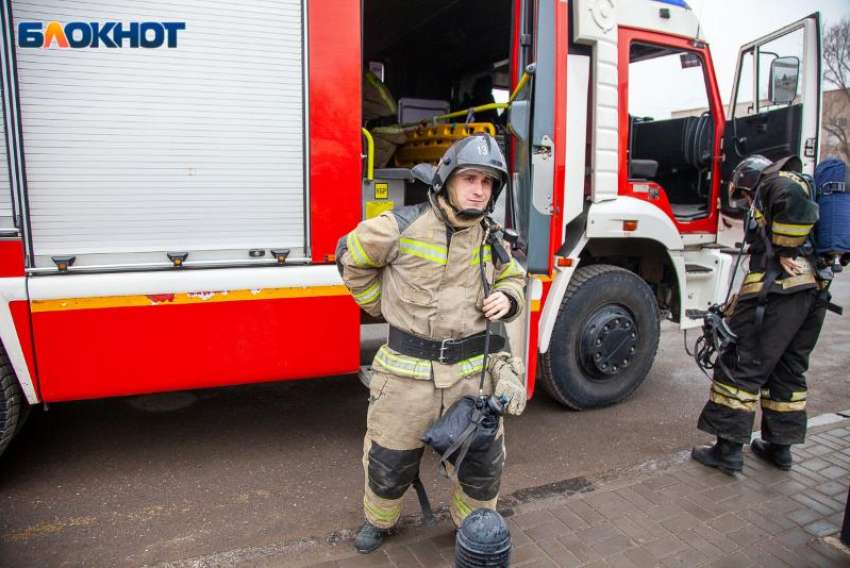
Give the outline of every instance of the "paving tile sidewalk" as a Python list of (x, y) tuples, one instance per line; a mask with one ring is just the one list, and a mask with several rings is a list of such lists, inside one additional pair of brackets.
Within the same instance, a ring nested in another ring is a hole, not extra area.
[[(656, 471), (596, 482), (571, 496), (555, 495), (542, 500), (519, 504), (506, 511), (514, 542), (511, 566), (612, 568), (695, 566), (724, 567), (812, 567), (850, 566), (850, 553), (834, 545), (842, 524), (850, 479), (850, 420), (809, 430), (807, 444), (794, 448), (795, 468), (787, 473), (769, 466), (745, 449), (745, 471), (734, 477), (706, 468), (690, 460)], [(455, 535), (446, 521), (428, 532), (421, 526), (389, 539), (382, 549), (370, 555), (352, 554), (313, 566), (324, 568), (398, 567), (405, 568), (453, 566)]]

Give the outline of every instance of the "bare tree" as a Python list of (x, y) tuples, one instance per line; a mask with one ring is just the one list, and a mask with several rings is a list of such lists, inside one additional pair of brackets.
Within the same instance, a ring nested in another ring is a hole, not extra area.
[(823, 126), (828, 135), (836, 141), (835, 148), (844, 160), (850, 162), (850, 18), (845, 17), (838, 23), (828, 28), (824, 36), (823, 47), (824, 81), (837, 88), (838, 93), (830, 99), (833, 103), (824, 109)]

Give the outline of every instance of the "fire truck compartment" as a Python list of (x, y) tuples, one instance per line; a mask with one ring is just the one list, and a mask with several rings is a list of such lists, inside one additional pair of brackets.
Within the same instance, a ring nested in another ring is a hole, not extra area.
[(14, 24), (54, 17), (67, 21), (139, 21), (151, 14), (164, 21), (188, 22), (174, 49), (31, 49), (16, 47), (17, 81), (34, 264), (37, 270), (56, 270), (54, 257), (75, 257), (73, 268), (164, 268), (172, 265), (167, 253), (189, 253), (185, 265), (273, 264), (271, 249), (290, 249), (289, 260), (305, 257), (305, 201), (308, 196), (306, 169), (304, 2), (300, 0), (231, 2), (215, 0), (199, 3), (158, 2), (144, 9), (131, 0), (95, 4), (52, 0), (36, 3), (12, 0)]
[[(365, 0), (363, 14), (363, 69), (381, 69), (380, 78), (394, 100), (399, 101), (397, 114), (376, 119), (364, 115), (364, 126), (371, 131), (376, 125), (401, 122), (407, 132), (407, 144), (400, 145), (388, 167), (411, 167), (414, 162), (433, 161), (427, 147), (415, 148), (415, 125), (409, 124), (411, 100), (416, 102), (415, 108), (437, 109), (426, 117), (417, 109), (416, 120), (446, 114), (446, 101), (450, 112), (455, 112), (496, 101), (496, 96), (505, 103), (510, 87), (509, 65), (511, 34), (512, 1), (471, 0), (462, 2), (455, 0), (428, 0), (411, 4), (387, 0)], [(498, 140), (503, 141), (505, 115), (490, 111), (475, 116), (473, 122), (483, 124), (473, 130), (494, 132)], [(404, 203), (394, 203), (396, 207), (420, 202), (427, 198), (421, 184), (408, 179), (404, 184)], [(467, 121), (465, 116), (441, 121), (447, 129), (455, 131)], [(381, 170), (376, 170), (374, 182), (394, 185), (391, 180), (381, 180)], [(364, 191), (364, 217), (368, 213), (366, 209), (373, 193)]]

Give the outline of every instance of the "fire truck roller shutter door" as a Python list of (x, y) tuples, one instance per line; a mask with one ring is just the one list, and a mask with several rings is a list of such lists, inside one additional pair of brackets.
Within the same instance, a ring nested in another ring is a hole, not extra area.
[[(7, 158), (8, 152), (8, 148), (6, 142), (6, 119), (5, 106), (0, 111), (0, 234), (6, 230), (14, 230), (14, 225), (12, 201), (12, 189), (10, 181), (9, 162)], [(5, 95), (5, 84), (0, 87), (0, 94)]]
[[(171, 267), (165, 251), (189, 252), (185, 265), (275, 264), (272, 255), (248, 256), (251, 250), (290, 249), (289, 262), (304, 256), (305, 238), (306, 145), (304, 0), (284, 0), (277, 2), (212, 0), (200, 3), (176, 4), (167, 13), (187, 26), (177, 34), (177, 46), (152, 49), (132, 48), (126, 40), (120, 48), (58, 49), (16, 49), (17, 73), (33, 249), (37, 269), (55, 270), (51, 256), (77, 256), (73, 267)], [(11, 1), (15, 22), (44, 20), (45, 6), (52, 5), (66, 21), (91, 21), (93, 2), (34, 3)], [(109, 2), (109, 20), (127, 26), (140, 18), (138, 4), (129, 0)], [(235, 29), (256, 31), (236, 42)]]

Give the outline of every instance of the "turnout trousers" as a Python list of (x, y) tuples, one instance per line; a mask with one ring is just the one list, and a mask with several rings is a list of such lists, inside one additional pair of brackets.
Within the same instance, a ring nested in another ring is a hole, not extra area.
[[(751, 437), (756, 405), (760, 400), (762, 415), (762, 437), (765, 441), (783, 445), (804, 443), (806, 430), (806, 399), (807, 389), (804, 373), (808, 370), (809, 357), (817, 341), (824, 319), (826, 308), (825, 302), (819, 300), (820, 291), (815, 288), (786, 294), (769, 294), (761, 331), (756, 329), (756, 309), (759, 301), (756, 297), (740, 300), (729, 320), (730, 329), (738, 336), (737, 342), (722, 352), (720, 357), (732, 376), (728, 376), (719, 364), (715, 367), (710, 397), (699, 418), (698, 428), (721, 438), (739, 443), (749, 444)], [(760, 360), (758, 349), (760, 341), (761, 347)]]
[[(364, 513), (367, 520), (378, 528), (387, 529), (396, 524), (401, 514), (404, 494), (417, 474), (425, 447), (420, 437), (462, 396), (478, 396), (480, 375), (476, 373), (461, 379), (449, 388), (437, 388), (432, 380), (409, 378), (375, 371), (371, 380), (367, 427), (364, 443), (363, 460), (366, 477), (364, 501)], [(451, 518), (458, 528), (468, 514), (479, 508), (495, 509), (505, 456), (503, 426), (501, 422), (498, 436), (488, 455), (466, 456), (456, 476), (452, 476), (453, 490), (450, 502)], [(486, 395), (492, 394), (492, 382), (488, 375), (484, 388)]]

